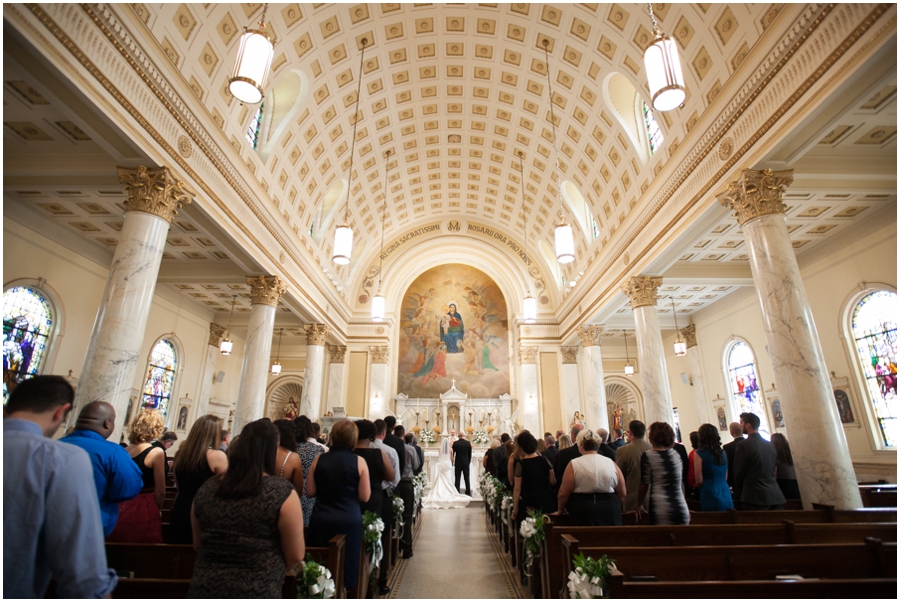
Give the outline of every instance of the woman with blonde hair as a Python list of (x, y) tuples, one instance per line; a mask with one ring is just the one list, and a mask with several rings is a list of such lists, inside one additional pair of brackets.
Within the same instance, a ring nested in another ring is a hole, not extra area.
[[(589, 429), (584, 429), (577, 435), (577, 446), (581, 455), (570, 462), (563, 473), (557, 500), (559, 515), (565, 510), (571, 515), (571, 525), (576, 526), (613, 526), (622, 524), (622, 507), (626, 494), (625, 479), (619, 467), (611, 459), (598, 453), (602, 441), (600, 435)], [(564, 434), (559, 440), (569, 436)]]
[(561, 451), (572, 446), (572, 442), (571, 437), (567, 434), (562, 434), (558, 439), (558, 450)]
[(107, 538), (108, 542), (138, 543), (162, 543), (161, 510), (165, 496), (165, 454), (161, 448), (152, 446), (152, 442), (160, 437), (164, 431), (163, 415), (158, 410), (141, 410), (132, 422), (128, 436), (130, 444), (125, 449), (138, 466), (142, 474), (143, 490), (133, 499), (119, 504), (119, 519), (113, 531)]
[(228, 461), (225, 453), (219, 449), (221, 441), (222, 419), (214, 415), (209, 414), (199, 418), (194, 424), (175, 458), (174, 467), (176, 485), (178, 490), (171, 513), (171, 525), (168, 543), (187, 544), (193, 543), (193, 537), (190, 516), (191, 505), (201, 486), (211, 477), (222, 474), (228, 469)]

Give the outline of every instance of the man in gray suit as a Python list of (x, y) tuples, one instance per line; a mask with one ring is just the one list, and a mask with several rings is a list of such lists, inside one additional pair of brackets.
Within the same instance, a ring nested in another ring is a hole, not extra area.
[[(630, 438), (630, 442), (618, 449), (616, 455), (616, 463), (622, 472), (626, 482), (626, 496), (623, 511), (628, 512), (638, 510), (638, 492), (641, 480), (641, 456), (653, 446), (644, 439), (646, 432), (646, 427), (644, 423), (638, 420), (634, 420), (629, 423), (629, 430), (625, 433), (626, 438)], [(644, 505), (644, 511), (648, 509), (649, 496), (646, 497)]]
[(773, 445), (761, 437), (758, 432), (760, 421), (759, 417), (753, 413), (746, 412), (740, 415), (741, 431), (749, 437), (735, 449), (734, 481), (735, 489), (741, 491), (740, 498), (744, 510), (782, 510), (786, 501), (775, 479), (776, 463), (776, 451)]

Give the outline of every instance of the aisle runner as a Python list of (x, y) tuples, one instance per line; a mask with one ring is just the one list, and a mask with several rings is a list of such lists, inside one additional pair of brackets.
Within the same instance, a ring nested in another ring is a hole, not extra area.
[(480, 505), (463, 509), (453, 509), (425, 511), (421, 528), (414, 544), (414, 557), (409, 560), (402, 560), (389, 598), (496, 599), (511, 599), (519, 597), (504, 562), (489, 533), (484, 518), (484, 509)]

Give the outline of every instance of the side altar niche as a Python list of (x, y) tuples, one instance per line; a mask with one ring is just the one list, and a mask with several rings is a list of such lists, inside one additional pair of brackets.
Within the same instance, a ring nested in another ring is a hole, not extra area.
[(506, 432), (515, 433), (515, 427), (511, 418), (512, 410), (512, 398), (508, 393), (495, 398), (470, 398), (455, 387), (456, 380), (453, 378), (451, 388), (437, 398), (410, 398), (402, 392), (394, 397), (395, 414), (399, 423), (403, 424), (408, 431), (417, 426), (423, 431), (431, 430), (439, 437), (448, 437), (451, 431), (466, 432), (471, 440), (471, 434), (479, 430), (486, 430), (491, 436)]

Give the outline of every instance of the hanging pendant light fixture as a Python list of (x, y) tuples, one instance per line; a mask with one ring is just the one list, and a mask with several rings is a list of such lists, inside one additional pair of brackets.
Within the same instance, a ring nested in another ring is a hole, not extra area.
[(357, 91), (351, 144), (344, 217), (342, 225), (337, 227), (335, 234), (333, 257), (333, 262), (339, 265), (346, 265), (350, 263), (353, 245), (353, 229), (349, 226), (350, 214), (349, 204), (352, 184), (352, 172), (357, 130), (357, 126), (360, 119), (359, 112), (359, 106), (363, 73), (363, 64), (365, 49), (369, 40), (364, 37), (359, 40), (362, 47), (360, 55), (359, 77)]
[(674, 345), (675, 356), (686, 356), (686, 342), (681, 338), (681, 334), (677, 322), (677, 314), (674, 302), (674, 298), (670, 296), (670, 300), (672, 304), (673, 316), (675, 320), (676, 338)]
[(558, 217), (560, 221), (555, 228), (555, 250), (558, 263), (567, 264), (575, 260), (575, 251), (573, 231), (571, 226), (566, 223), (563, 210), (562, 191), (562, 181), (560, 167), (555, 115), (553, 103), (552, 83), (550, 73), (548, 48), (550, 39), (545, 37), (542, 41), (545, 53), (545, 61), (548, 84), (549, 100), (555, 157), (559, 203)]
[(283, 327), (279, 331), (278, 345), (276, 354), (276, 358), (271, 367), (271, 374), (276, 375), (280, 374), (282, 370), (282, 367), (279, 361), (280, 355), (280, 349), (281, 341), (283, 333)]
[(228, 87), (233, 96), (245, 104), (257, 104), (262, 100), (274, 53), (274, 38), (266, 31), (265, 16), (269, 5), (265, 3), (258, 29), (250, 29), (244, 28), (244, 33), (240, 39), (238, 52), (232, 74)]
[(648, 3), (649, 14), (653, 26), (654, 42), (645, 50), (644, 59), (651, 99), (652, 108), (659, 111), (668, 111), (679, 107), (684, 101), (686, 97), (684, 79), (676, 43), (671, 37), (665, 35), (660, 28), (653, 13), (652, 4)]
[(631, 364), (628, 350), (627, 339), (627, 331), (623, 330), (623, 334), (625, 339), (626, 353), (626, 363), (624, 367), (624, 374), (629, 377), (633, 376), (635, 372), (634, 366)]
[[(537, 314), (537, 304), (536, 299), (531, 296), (528, 284), (528, 275), (526, 272), (526, 292), (523, 301), (524, 322), (528, 324), (532, 324), (536, 322)], [(527, 244), (527, 215), (525, 211), (525, 193), (524, 188), (525, 184), (524, 177), (523, 161), (524, 153), (520, 151), (517, 154), (519, 158), (520, 184), (522, 191), (523, 231), (523, 251), (525, 251)]]
[(233, 295), (233, 298), (231, 306), (231, 311), (225, 337), (220, 343), (220, 351), (222, 355), (231, 355), (233, 347), (233, 341), (229, 338), (231, 333), (230, 332), (237, 295)]
[(381, 242), (379, 256), (378, 287), (376, 295), (372, 298), (371, 313), (371, 318), (373, 322), (383, 322), (385, 315), (385, 299), (381, 293), (383, 262), (384, 236), (384, 231), (387, 197), (389, 158), (392, 154), (392, 150), (386, 150), (385, 155), (386, 162), (385, 167), (384, 188), (383, 186), (384, 202), (382, 212), (381, 235)]

